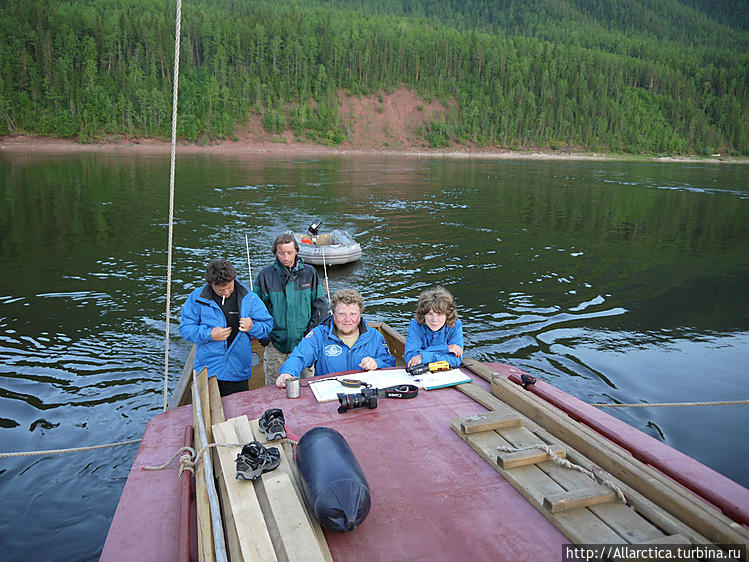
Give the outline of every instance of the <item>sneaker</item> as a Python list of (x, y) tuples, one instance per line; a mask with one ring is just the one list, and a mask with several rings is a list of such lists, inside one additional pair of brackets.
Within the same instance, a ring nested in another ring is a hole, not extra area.
[(276, 408), (266, 410), (261, 418), (259, 418), (258, 423), (259, 428), (265, 435), (266, 442), (286, 437), (284, 416), (282, 410), (277, 408)]
[(236, 461), (237, 472), (236, 479), (255, 480), (262, 474), (273, 470), (279, 466), (280, 462), (280, 455), (279, 450), (275, 447), (266, 448), (256, 440), (244, 446), (242, 450), (238, 455)]

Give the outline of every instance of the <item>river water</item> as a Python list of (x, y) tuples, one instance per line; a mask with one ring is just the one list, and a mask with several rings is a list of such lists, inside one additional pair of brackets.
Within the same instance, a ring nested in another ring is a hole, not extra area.
[[(249, 236), (253, 270), (271, 262), (270, 243), (280, 230), (303, 230), (315, 218), (354, 234), (364, 250), (361, 263), (329, 269), (331, 290), (353, 286), (365, 295), (367, 318), (385, 321), (405, 333), (420, 290), (439, 283), (454, 293), (464, 325), (467, 356), (512, 364), (588, 402), (654, 403), (749, 399), (749, 166), (681, 163), (480, 160), (394, 157), (325, 157), (184, 155), (177, 159), (169, 389), (173, 388), (190, 347), (178, 334), (179, 308), (190, 291), (200, 285), (207, 260), (227, 256), (247, 280), (245, 236)], [(0, 154), (0, 451), (30, 451), (94, 445), (139, 438), (148, 420), (162, 409), (166, 283), (169, 163), (165, 156), (102, 154)], [(128, 446), (64, 455), (0, 459), (0, 540), (4, 559), (88, 560), (97, 558), (138, 446)], [(610, 413), (747, 486), (749, 406), (608, 409)]]

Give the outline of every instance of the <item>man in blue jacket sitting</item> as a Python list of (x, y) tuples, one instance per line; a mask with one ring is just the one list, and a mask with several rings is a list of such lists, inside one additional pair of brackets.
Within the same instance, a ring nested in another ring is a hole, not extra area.
[(227, 260), (215, 259), (208, 263), (205, 276), (207, 284), (193, 291), (182, 308), (179, 331), (185, 339), (196, 344), (195, 370), (199, 371), (206, 366), (209, 376), (216, 376), (221, 397), (248, 389), (252, 363), (251, 338), (266, 338), (273, 327), (273, 320), (259, 297), (238, 280), (235, 268)]
[(305, 335), (282, 366), (276, 385), (281, 388), (285, 388), (287, 379), (298, 376), (304, 368), (315, 364), (315, 375), (323, 375), (344, 370), (371, 370), (394, 366), (396, 360), (391, 354), (381, 333), (377, 330), (368, 327), (362, 316), (364, 305), (363, 297), (355, 290), (344, 289), (336, 292), (331, 298), (331, 309), (334, 313)]

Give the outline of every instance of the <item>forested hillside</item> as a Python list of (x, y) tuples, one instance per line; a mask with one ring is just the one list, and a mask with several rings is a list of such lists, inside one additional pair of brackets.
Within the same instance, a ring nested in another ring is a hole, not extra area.
[[(420, 130), (426, 145), (436, 147), (457, 143), (480, 146), (573, 148), (641, 153), (749, 154), (749, 29), (744, 1), (736, 0), (378, 0), (299, 0), (288, 2), (237, 0), (183, 0), (178, 135), (192, 141), (232, 137), (235, 128), (257, 112), (270, 132), (292, 129), (297, 137), (336, 145), (346, 140), (347, 130), (338, 113), (338, 92), (354, 95), (390, 92), (404, 84), (427, 102), (437, 99), (449, 108), (441, 118), (426, 118)], [(174, 0), (17, 0), (0, 3), (0, 134), (36, 134), (93, 140), (113, 135), (166, 137), (170, 135), (175, 13)]]

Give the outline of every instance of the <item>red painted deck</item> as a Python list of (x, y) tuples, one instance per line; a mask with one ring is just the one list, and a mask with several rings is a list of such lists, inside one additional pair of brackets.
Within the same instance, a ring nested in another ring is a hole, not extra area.
[[(303, 387), (300, 399), (286, 399), (285, 392), (271, 386), (224, 398), (224, 408), (227, 419), (244, 414), (253, 419), (260, 417), (267, 407), (282, 407), (290, 431), (299, 436), (313, 427), (326, 426), (339, 430), (352, 448), (368, 480), (372, 496), (372, 510), (362, 525), (350, 533), (325, 532), (334, 560), (389, 560), (493, 560), (560, 560), (566, 538), (449, 428), (449, 420), (486, 410), (454, 387), (421, 393), (413, 400), (380, 399), (378, 409), (357, 409), (338, 415), (336, 402), (318, 404), (307, 387)], [(193, 424), (190, 405), (157, 416), (149, 423), (116, 512), (102, 554), (101, 560), (177, 560), (179, 544), (180, 482), (176, 477), (176, 464), (163, 471), (141, 471), (140, 465), (161, 464), (183, 444), (185, 426)], [(695, 476), (713, 479), (716, 485), (743, 495), (735, 499), (746, 507), (749, 491), (694, 461), (703, 471)], [(622, 423), (628, 435), (641, 446), (657, 445), (660, 456), (673, 449)], [(492, 368), (506, 376), (518, 370), (492, 363)], [(595, 413), (599, 421), (618, 420), (580, 402)], [(474, 382), (488, 389), (488, 383), (474, 375)]]

